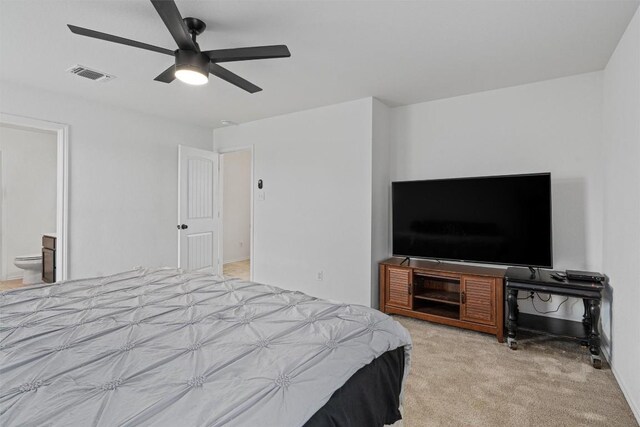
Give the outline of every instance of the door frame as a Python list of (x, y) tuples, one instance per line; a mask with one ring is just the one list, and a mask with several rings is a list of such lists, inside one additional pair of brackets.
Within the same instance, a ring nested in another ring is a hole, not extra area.
[(250, 273), (249, 280), (253, 281), (255, 260), (254, 253), (254, 176), (255, 152), (254, 145), (243, 146), (223, 149), (217, 151), (221, 159), (219, 163), (218, 180), (219, 210), (218, 225), (219, 229), (218, 252), (223, 268), (224, 266), (224, 255), (223, 251), (224, 237), (224, 182), (223, 171), (224, 163), (222, 160), (224, 154), (242, 151), (250, 151), (250, 234)]
[[(69, 132), (69, 125), (65, 124), (5, 113), (0, 113), (0, 123), (28, 128), (55, 132), (57, 139), (57, 164), (56, 183), (57, 187), (56, 208), (56, 281), (67, 280), (69, 275), (68, 238), (68, 158)], [(2, 225), (4, 230), (6, 226), (6, 216), (4, 211), (5, 207), (3, 202)], [(3, 245), (2, 252), (4, 255), (4, 240), (0, 244)], [(4, 273), (5, 266), (3, 262), (2, 268)]]

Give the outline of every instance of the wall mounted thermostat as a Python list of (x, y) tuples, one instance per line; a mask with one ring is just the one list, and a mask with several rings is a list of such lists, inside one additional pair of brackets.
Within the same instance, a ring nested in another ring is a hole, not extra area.
[(258, 180), (258, 189), (262, 189), (263, 187), (263, 182), (260, 178), (260, 180)]

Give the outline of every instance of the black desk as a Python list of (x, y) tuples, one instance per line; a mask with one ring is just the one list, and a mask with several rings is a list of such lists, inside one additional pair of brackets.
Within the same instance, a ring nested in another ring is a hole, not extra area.
[[(535, 275), (527, 268), (520, 268), (512, 267), (507, 269), (505, 276), (505, 282), (508, 306), (507, 315), (507, 343), (511, 349), (517, 349), (516, 337), (519, 320), (528, 320), (526, 329), (539, 330), (557, 335), (582, 339), (589, 347), (593, 367), (601, 368), (600, 349), (600, 308), (604, 284), (600, 282), (571, 281), (565, 280), (561, 282), (550, 277), (551, 271), (535, 270)], [(584, 310), (582, 325), (577, 322), (564, 321), (541, 316), (527, 315), (523, 314), (520, 319), (518, 307), (518, 291), (537, 292), (572, 297), (583, 298)]]

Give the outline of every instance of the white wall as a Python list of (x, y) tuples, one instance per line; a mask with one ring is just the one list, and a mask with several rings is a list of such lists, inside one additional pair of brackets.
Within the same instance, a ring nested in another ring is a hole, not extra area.
[(372, 195), (371, 263), (372, 295), (372, 307), (379, 307), (379, 262), (390, 257), (391, 250), (390, 194), (391, 190), (390, 161), (391, 143), (390, 136), (390, 108), (378, 100), (373, 98), (372, 109), (372, 175), (371, 179)]
[[(219, 150), (254, 145), (254, 180), (262, 179), (264, 183), (264, 200), (259, 200), (259, 191), (254, 191), (254, 280), (304, 292), (315, 296), (367, 305), (371, 304), (371, 122), (372, 100), (369, 98), (214, 130), (214, 147)], [(317, 280), (317, 275), (322, 270), (324, 277), (322, 281)]]
[(251, 197), (251, 150), (242, 150), (221, 154), (221, 166), (223, 190), (223, 263), (227, 263), (249, 259), (250, 255)]
[(69, 148), (69, 278), (76, 278), (113, 273), (139, 265), (152, 266), (177, 265), (177, 145), (182, 144), (207, 149), (211, 149), (211, 130), (123, 109), (17, 85), (2, 81), (0, 85), (0, 112), (62, 123), (70, 125)]
[(610, 278), (609, 297), (612, 301), (612, 344), (611, 353), (613, 370), (638, 420), (640, 420), (640, 280), (638, 273), (640, 262), (640, 11), (637, 11), (604, 71), (604, 123), (603, 150), (604, 178), (604, 225), (603, 268)]
[[(544, 172), (552, 173), (553, 235), (554, 267), (558, 269), (579, 269), (600, 270), (602, 251), (601, 92), (601, 71), (542, 82), (401, 107), (392, 110), (393, 127), (392, 176), (393, 181), (438, 178)], [(555, 316), (581, 319), (583, 308), (581, 300), (570, 299)], [(542, 311), (555, 308), (562, 299), (556, 296), (548, 305), (536, 299), (536, 307)], [(520, 304), (522, 312), (533, 312), (528, 300)]]
[(1, 262), (4, 275), (0, 280), (18, 278), (22, 277), (23, 271), (14, 265), (15, 256), (36, 255), (41, 253), (43, 234), (56, 232), (56, 190), (57, 138), (56, 133), (25, 129), (0, 124), (0, 144), (1, 162), (0, 167), (2, 191), (0, 204), (3, 208), (3, 220), (0, 231), (4, 244)]

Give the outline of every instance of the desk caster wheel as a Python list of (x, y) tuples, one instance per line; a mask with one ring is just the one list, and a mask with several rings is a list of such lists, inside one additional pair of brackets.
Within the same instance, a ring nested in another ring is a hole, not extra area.
[(591, 355), (591, 361), (593, 368), (597, 369), (601, 369), (602, 367), (602, 362), (600, 356), (595, 355)]
[(517, 342), (515, 339), (511, 338), (507, 338), (507, 343), (508, 347), (512, 350), (517, 350)]

